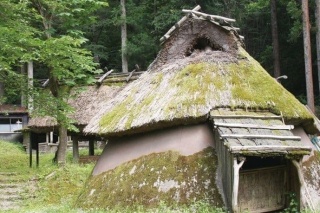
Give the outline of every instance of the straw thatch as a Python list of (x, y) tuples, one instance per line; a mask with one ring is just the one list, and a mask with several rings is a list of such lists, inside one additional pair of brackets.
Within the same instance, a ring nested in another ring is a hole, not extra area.
[[(95, 86), (89, 86), (81, 88), (75, 88), (71, 91), (70, 98), (68, 102), (74, 109), (74, 113), (69, 117), (75, 121), (74, 124), (79, 127), (84, 126), (89, 122), (92, 117), (96, 114), (99, 109), (105, 107), (106, 102), (113, 97), (123, 88), (125, 84), (121, 83), (117, 83), (119, 84), (103, 85), (99, 87)], [(36, 117), (32, 118), (29, 122), (28, 127), (32, 129), (47, 129), (54, 128), (58, 125), (54, 118), (47, 116), (42, 117)]]
[(141, 77), (124, 88), (118, 95), (96, 114), (83, 131), (88, 134), (98, 134), (112, 136), (130, 134), (183, 124), (187, 124), (206, 121), (210, 111), (217, 108), (246, 109), (267, 109), (278, 115), (282, 114), (287, 123), (306, 126), (308, 132), (315, 132), (312, 116), (299, 101), (264, 70), (259, 63), (250, 56), (243, 48), (237, 35), (232, 29), (228, 30), (214, 23), (199, 19), (188, 18), (166, 41), (156, 60), (150, 65), (147, 71)]
[(0, 105), (0, 114), (18, 113), (27, 113), (27, 109), (25, 107), (14, 105)]

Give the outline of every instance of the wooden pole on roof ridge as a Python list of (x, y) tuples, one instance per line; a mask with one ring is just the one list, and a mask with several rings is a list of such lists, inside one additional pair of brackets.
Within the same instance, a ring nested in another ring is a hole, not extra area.
[[(169, 38), (171, 33), (179, 26), (184, 22), (187, 20), (187, 15), (186, 15), (180, 19), (175, 25), (171, 27), (165, 35), (160, 38), (160, 42), (162, 42), (166, 40), (168, 38)], [(198, 5), (196, 7), (191, 10), (193, 11), (197, 11), (201, 9), (201, 7), (202, 6)]]
[(315, 113), (314, 98), (313, 82), (312, 73), (312, 62), (311, 53), (310, 28), (309, 15), (308, 0), (301, 0), (302, 4), (302, 10), (303, 28), (304, 48), (305, 69), (306, 85), (307, 100), (307, 104), (313, 113), (314, 111)]

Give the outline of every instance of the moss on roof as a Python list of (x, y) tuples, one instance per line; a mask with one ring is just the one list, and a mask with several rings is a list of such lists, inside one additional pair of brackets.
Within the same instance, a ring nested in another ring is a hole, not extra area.
[[(196, 58), (185, 63), (177, 61), (176, 64), (164, 65), (160, 70), (145, 73), (141, 78), (129, 85), (119, 93), (109, 106), (105, 109), (105, 113), (98, 115), (97, 119), (99, 124), (94, 127), (89, 125), (86, 131), (90, 133), (110, 134), (112, 135), (144, 127), (144, 131), (159, 122), (171, 124), (169, 123), (179, 119), (184, 124), (188, 124), (189, 119), (194, 121), (207, 115), (211, 110), (216, 108), (249, 109), (267, 109), (276, 114), (282, 114), (286, 120), (294, 124), (313, 121), (312, 116), (302, 104), (290, 93), (264, 70), (261, 65), (248, 54), (244, 49), (240, 48), (236, 60), (223, 61), (215, 60), (213, 55), (202, 55), (199, 60)], [(211, 54), (221, 54), (219, 50)]]

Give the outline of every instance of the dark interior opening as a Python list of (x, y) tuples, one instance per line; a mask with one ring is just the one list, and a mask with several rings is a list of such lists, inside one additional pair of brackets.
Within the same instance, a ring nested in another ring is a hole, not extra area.
[(276, 166), (285, 165), (285, 159), (282, 157), (266, 157), (264, 158), (251, 156), (247, 156), (245, 162), (241, 168), (241, 170), (249, 170), (253, 169), (271, 167)]
[(220, 48), (216, 45), (211, 42), (208, 38), (204, 37), (199, 37), (201, 38), (197, 38), (193, 43), (192, 47), (188, 48), (185, 55), (188, 56), (192, 55), (193, 52), (198, 51), (204, 51), (209, 50), (213, 51), (222, 49)]

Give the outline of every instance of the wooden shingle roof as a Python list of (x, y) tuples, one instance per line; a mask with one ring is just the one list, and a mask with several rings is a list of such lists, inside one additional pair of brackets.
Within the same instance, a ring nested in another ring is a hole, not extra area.
[(311, 150), (311, 147), (306, 146), (301, 140), (300, 136), (296, 136), (290, 131), (295, 127), (292, 125), (285, 125), (283, 121), (282, 117), (269, 112), (247, 112), (242, 110), (238, 111), (222, 110), (214, 110), (209, 113), (214, 125), (217, 130), (221, 139), (230, 152), (234, 154), (240, 154), (249, 156), (262, 155), (299, 155), (310, 154)]

